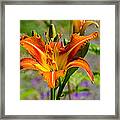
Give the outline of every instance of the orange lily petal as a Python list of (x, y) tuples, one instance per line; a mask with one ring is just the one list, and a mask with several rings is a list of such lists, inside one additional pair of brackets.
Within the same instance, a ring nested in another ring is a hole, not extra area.
[(33, 65), (38, 63), (32, 58), (24, 58), (20, 60), (20, 68), (23, 69), (29, 69), (38, 70), (38, 68), (34, 66), (36, 65)]
[(49, 69), (48, 69), (41, 65), (37, 62), (36, 63), (35, 59), (31, 58), (24, 58), (20, 60), (20, 65), (21, 69), (27, 70), (26, 69), (40, 70), (44, 72), (49, 72)]
[(46, 57), (44, 53), (45, 51), (45, 48), (42, 46), (38, 44), (36, 44), (38, 43), (33, 40), (35, 39), (27, 38), (22, 40), (21, 39), (20, 43), (24, 48), (25, 46), (25, 48), (32, 56), (33, 57), (41, 64), (43, 64), (44, 61), (45, 63)]
[(80, 29), (80, 34), (83, 35), (88, 26), (92, 25), (92, 24), (96, 25), (97, 29), (99, 27), (98, 23), (94, 21), (90, 20), (86, 20), (82, 27), (81, 31)]
[(50, 70), (50, 68), (48, 66), (47, 69), (45, 65), (45, 67), (41, 65), (38, 63), (39, 64), (34, 64), (38, 69), (45, 72), (49, 72)]
[(78, 58), (78, 59), (68, 63), (66, 67), (66, 69), (68, 69), (74, 67), (78, 67), (82, 68), (86, 71), (92, 82), (94, 81), (94, 77), (89, 65), (86, 60), (82, 58)]
[(67, 45), (65, 49), (66, 49), (66, 51), (69, 56), (68, 60), (69, 58), (69, 60), (74, 57), (74, 56), (80, 48), (81, 47), (85, 45), (85, 44), (91, 40), (92, 40), (98, 37), (98, 32), (95, 32), (87, 36), (80, 36), (76, 34), (74, 34), (71, 36), (71, 40), (69, 44)]
[(49, 48), (54, 49), (58, 49), (60, 52), (63, 48), (64, 50), (63, 43), (59, 41), (60, 42), (51, 42), (48, 44)]
[(64, 70), (59, 70), (59, 71), (45, 72), (40, 73), (43, 75), (45, 80), (48, 82), (48, 86), (51, 88), (55, 88), (55, 81), (59, 79), (58, 78), (61, 76), (64, 76)]
[(85, 20), (73, 20), (73, 33), (79, 33), (83, 26), (85, 22)]

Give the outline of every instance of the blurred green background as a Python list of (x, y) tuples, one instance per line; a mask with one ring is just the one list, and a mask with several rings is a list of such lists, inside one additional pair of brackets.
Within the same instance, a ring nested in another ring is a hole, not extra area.
[[(100, 98), (100, 42), (99, 38), (89, 43), (90, 44), (89, 49), (85, 57), (85, 58), (88, 62), (89, 63), (94, 74), (95, 82), (94, 86), (90, 81), (86, 73), (86, 72), (81, 69), (79, 69), (71, 76), (67, 85), (66, 85), (61, 98), (63, 100), (70, 100), (68, 99), (75, 100), (99, 100)], [(47, 86), (46, 82), (44, 82), (42, 76), (41, 76), (35, 71), (31, 70), (28, 70), (24, 71), (20, 71), (20, 99), (23, 100), (46, 100), (50, 99), (49, 97), (50, 93), (50, 89)], [(34, 30), (44, 38), (44, 32), (48, 32), (48, 28), (50, 23), (50, 20), (21, 20), (20, 23), (20, 33), (22, 34), (26, 34), (30, 36), (31, 36), (32, 29), (33, 30)], [(72, 21), (68, 20), (53, 20), (52, 22), (55, 26), (57, 33), (62, 33), (63, 35), (63, 39), (69, 40), (72, 33)], [(96, 28), (95, 25), (92, 25), (88, 27), (85, 32), (85, 35), (87, 35), (95, 31), (99, 31), (100, 28)], [(21, 46), (20, 47), (20, 58), (29, 57), (31, 57), (25, 49)], [(95, 21), (99, 24), (100, 24), (100, 21)]]

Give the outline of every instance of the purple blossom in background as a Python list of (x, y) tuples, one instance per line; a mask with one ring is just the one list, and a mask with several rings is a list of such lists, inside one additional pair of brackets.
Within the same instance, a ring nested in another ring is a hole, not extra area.
[(50, 93), (47, 83), (44, 81), (42, 76), (38, 76), (40, 77), (37, 77), (31, 80), (31, 83), (34, 88), (39, 92), (40, 96), (40, 98), (38, 99), (43, 100), (47, 100), (49, 98), (50, 94)]
[(87, 97), (91, 95), (92, 94), (88, 91), (84, 91), (79, 93), (80, 95), (80, 97)]
[(43, 101), (46, 97), (46, 94), (47, 93), (43, 92), (40, 94), (40, 97)]
[(80, 86), (85, 87), (89, 87), (91, 85), (90, 81), (86, 80), (84, 82), (83, 80), (80, 84)]
[(39, 84), (42, 79), (41, 77), (37, 77), (31, 80), (31, 82), (33, 87), (35, 87)]
[(72, 95), (72, 99), (76, 100), (83, 99), (84, 99), (90, 96), (92, 94), (88, 91), (83, 91), (79, 93), (73, 93)]
[(49, 97), (50, 93), (49, 91), (47, 92), (41, 92), (40, 95), (40, 99), (43, 100), (47, 99)]

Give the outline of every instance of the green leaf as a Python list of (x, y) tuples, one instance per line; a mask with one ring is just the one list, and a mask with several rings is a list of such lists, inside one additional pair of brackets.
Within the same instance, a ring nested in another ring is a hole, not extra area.
[(31, 88), (32, 89), (29, 89), (25, 91), (23, 91), (20, 95), (20, 99), (23, 100), (27, 98), (27, 97), (34, 96), (39, 96), (39, 94), (35, 89)]
[(90, 43), (86, 43), (86, 45), (84, 47), (80, 48), (76, 55), (74, 56), (76, 57), (80, 57), (84, 58), (88, 51)]
[(93, 72), (94, 76), (95, 85), (98, 86), (100, 85), (100, 72), (95, 72), (97, 71)]
[(90, 44), (89, 51), (91, 54), (100, 55), (100, 46), (96, 44)]
[(78, 87), (77, 92), (88, 91), (89, 91), (89, 88), (83, 87)]

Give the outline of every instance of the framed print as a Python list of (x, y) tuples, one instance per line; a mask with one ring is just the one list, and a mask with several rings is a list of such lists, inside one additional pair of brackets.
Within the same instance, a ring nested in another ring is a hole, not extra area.
[(58, 119), (62, 118), (71, 119), (119, 119), (119, 59), (119, 11), (120, 7), (119, 2), (117, 0), (113, 1), (65, 1), (29, 1), (1, 2), (1, 10), (2, 8), (1, 17), (1, 63), (1, 119)]

